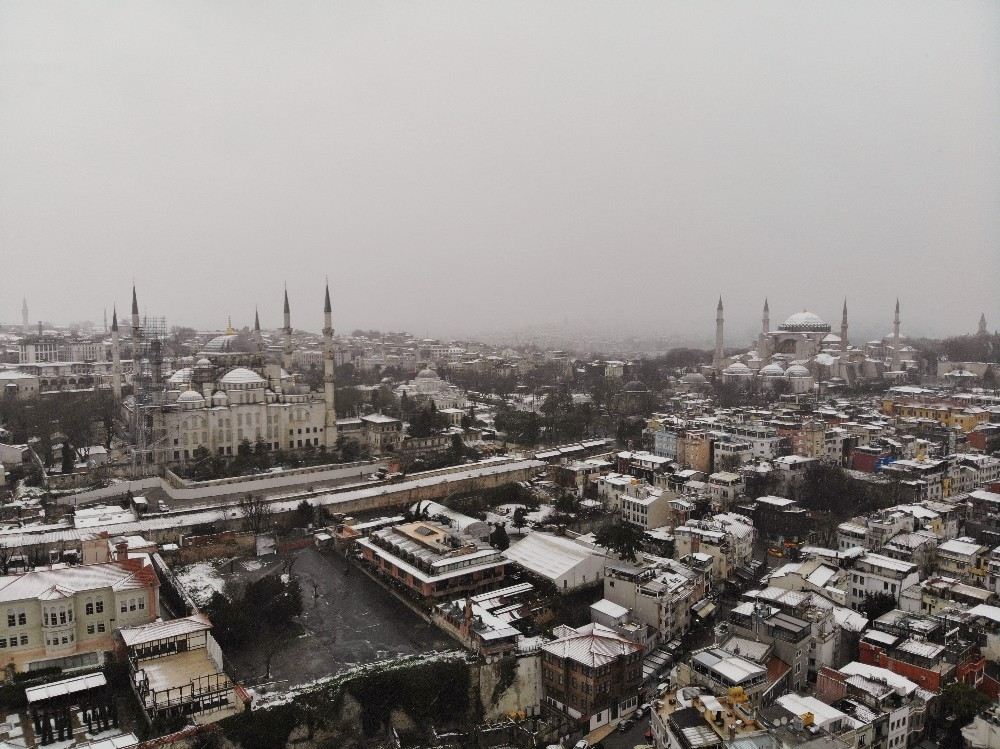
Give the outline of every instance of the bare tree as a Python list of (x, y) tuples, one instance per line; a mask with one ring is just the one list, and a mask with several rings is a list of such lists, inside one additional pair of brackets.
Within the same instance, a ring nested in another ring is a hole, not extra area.
[(239, 501), (239, 508), (244, 518), (246, 530), (257, 534), (269, 528), (272, 514), (271, 506), (263, 498), (248, 494)]

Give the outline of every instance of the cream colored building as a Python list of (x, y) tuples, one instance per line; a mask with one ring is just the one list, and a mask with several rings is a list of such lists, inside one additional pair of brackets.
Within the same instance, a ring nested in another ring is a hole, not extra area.
[(47, 568), (21, 574), (0, 577), (0, 663), (17, 671), (26, 671), (58, 666), (65, 669), (102, 663), (104, 652), (113, 649), (113, 634), (118, 628), (149, 623), (159, 616), (158, 579), (145, 558), (138, 557), (102, 564)]

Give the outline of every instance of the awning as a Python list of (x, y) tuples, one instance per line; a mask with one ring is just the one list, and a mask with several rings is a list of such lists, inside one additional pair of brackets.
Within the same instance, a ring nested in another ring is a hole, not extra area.
[(716, 609), (716, 605), (708, 601), (702, 601), (691, 608), (695, 615), (704, 620), (710, 617)]

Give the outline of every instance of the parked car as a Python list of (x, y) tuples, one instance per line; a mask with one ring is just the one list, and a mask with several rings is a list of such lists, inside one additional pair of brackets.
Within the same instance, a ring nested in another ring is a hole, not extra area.
[(643, 717), (647, 715), (651, 708), (651, 703), (644, 703), (637, 709), (637, 714), (639, 717)]
[(585, 739), (581, 739), (574, 745), (573, 749), (592, 749), (591, 745)]

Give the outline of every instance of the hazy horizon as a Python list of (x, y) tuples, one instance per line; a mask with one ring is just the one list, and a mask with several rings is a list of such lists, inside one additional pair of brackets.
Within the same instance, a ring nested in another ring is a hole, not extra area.
[(770, 298), (772, 328), (796, 310), (810, 309), (839, 330), (840, 305), (848, 297), (853, 342), (889, 332), (894, 299), (901, 298), (904, 336), (971, 334), (984, 311), (992, 330), (1000, 326), (1000, 139), (1000, 5), (993, 2), (683, 3), (541, 3), (217, 2), (97, 2), (0, 2), (0, 246), (6, 259), (0, 321), (19, 324), (22, 295), (29, 299), (31, 321), (101, 320), (103, 309), (128, 310), (134, 277), (142, 310), (197, 329), (249, 323), (256, 305), (266, 328), (280, 325), (282, 284), (288, 282), (295, 327), (320, 329), (323, 277), (330, 275), (336, 329), (404, 329), (418, 335), (486, 337), (530, 329), (598, 330), (711, 342), (718, 295), (726, 299), (727, 345), (744, 345), (758, 331), (763, 297)]

